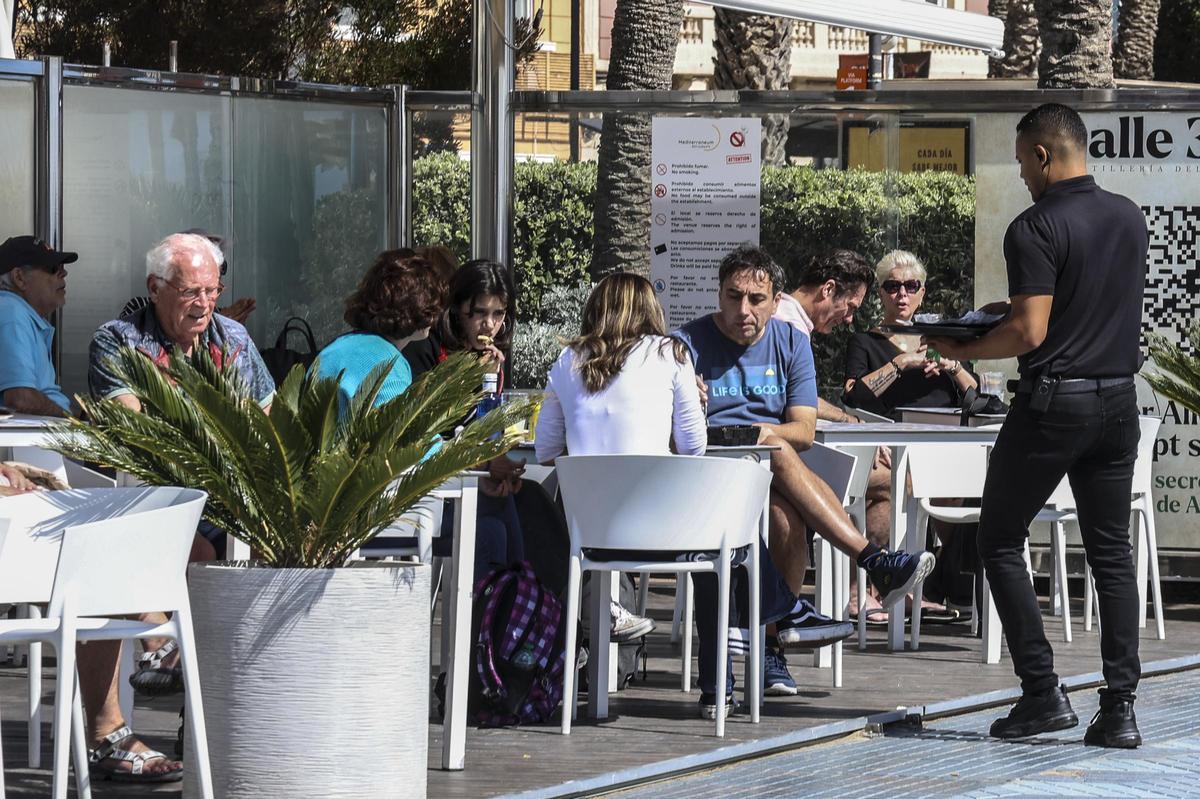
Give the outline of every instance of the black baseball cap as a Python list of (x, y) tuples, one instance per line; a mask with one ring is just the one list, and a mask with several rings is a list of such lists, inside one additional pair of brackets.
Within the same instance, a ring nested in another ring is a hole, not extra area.
[(30, 235), (9, 237), (0, 246), (0, 274), (5, 274), (18, 267), (56, 267), (62, 264), (72, 263), (78, 260), (78, 254), (74, 252), (58, 251), (40, 238)]

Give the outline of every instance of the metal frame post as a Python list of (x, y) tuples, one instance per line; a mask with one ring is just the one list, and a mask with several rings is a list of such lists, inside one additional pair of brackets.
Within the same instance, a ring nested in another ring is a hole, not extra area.
[(515, 27), (512, 0), (474, 0), (474, 46), (473, 87), (476, 94), (472, 116), (471, 145), (471, 176), (472, 198), (471, 220), (472, 256), (508, 263), (510, 259), (510, 215), (513, 167), (513, 120), (509, 104), (514, 82), (515, 55), (512, 48)]
[[(35, 182), (34, 226), (38, 236), (56, 249), (62, 249), (62, 205), (63, 185), (62, 181), (63, 133), (62, 113), (63, 61), (61, 57), (47, 56), (42, 58), (43, 72), (36, 95)], [(57, 371), (61, 367), (61, 309), (54, 313), (52, 321), (59, 334), (54, 336), (52, 357)]]
[(392, 85), (393, 99), (389, 116), (388, 179), (388, 247), (412, 247), (412, 170), (413, 162), (411, 114), (408, 105), (408, 94), (410, 90), (407, 85)]

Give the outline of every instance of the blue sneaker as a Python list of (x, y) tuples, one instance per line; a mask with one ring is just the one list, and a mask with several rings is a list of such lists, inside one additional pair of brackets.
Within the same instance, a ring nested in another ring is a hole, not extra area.
[(798, 691), (796, 683), (788, 671), (786, 659), (781, 651), (771, 647), (766, 647), (764, 654), (764, 694), (772, 696), (795, 696)]
[(817, 648), (835, 643), (851, 636), (855, 631), (854, 623), (846, 621), (836, 621), (818, 612), (809, 600), (799, 598), (791, 613), (776, 622), (776, 636), (781, 646), (794, 646), (798, 645)]
[(929, 552), (922, 552), (918, 556), (901, 551), (891, 552), (885, 551), (872, 558), (866, 569), (872, 584), (882, 598), (881, 605), (886, 609), (903, 599), (905, 595), (912, 591), (915, 584), (929, 575), (936, 563), (935, 556)]

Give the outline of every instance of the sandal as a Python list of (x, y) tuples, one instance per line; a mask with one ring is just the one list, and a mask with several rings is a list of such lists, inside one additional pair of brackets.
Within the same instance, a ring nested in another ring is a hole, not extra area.
[[(135, 738), (130, 727), (126, 725), (105, 736), (99, 746), (89, 753), (90, 776), (94, 779), (108, 780), (131, 783), (163, 783), (180, 781), (183, 777), (182, 767), (167, 771), (148, 772), (144, 770), (147, 763), (158, 760), (174, 764), (166, 755), (151, 749), (141, 752), (134, 752), (120, 747), (120, 744)], [(131, 769), (127, 771), (118, 767), (121, 762), (131, 762)]]
[(181, 693), (184, 689), (181, 665), (166, 667), (161, 664), (165, 659), (177, 650), (178, 646), (174, 640), (170, 640), (162, 646), (151, 652), (144, 652), (138, 659), (135, 672), (129, 676), (129, 683), (138, 693), (146, 697), (155, 697)]

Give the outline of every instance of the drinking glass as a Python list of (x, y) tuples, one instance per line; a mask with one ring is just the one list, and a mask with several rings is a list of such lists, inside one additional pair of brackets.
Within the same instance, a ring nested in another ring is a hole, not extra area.
[(1005, 375), (1001, 372), (996, 372), (984, 372), (979, 375), (979, 393), (1003, 398), (1004, 392)]

